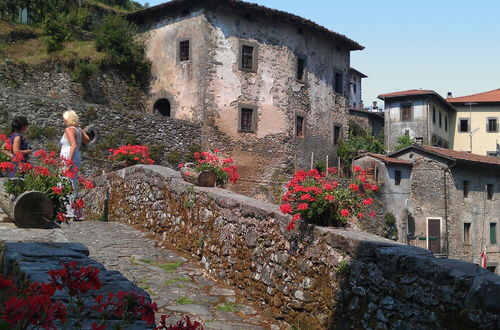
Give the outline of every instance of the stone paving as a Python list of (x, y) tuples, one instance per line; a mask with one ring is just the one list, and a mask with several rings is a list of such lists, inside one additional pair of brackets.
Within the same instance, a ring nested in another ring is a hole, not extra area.
[(107, 269), (120, 271), (124, 276), (148, 292), (159, 307), (159, 314), (167, 314), (172, 315), (172, 321), (179, 319), (183, 315), (188, 315), (193, 319), (201, 322), (208, 329), (289, 329), (287, 326), (265, 316), (262, 307), (252, 305), (238, 296), (234, 288), (224, 286), (208, 276), (201, 264), (188, 259), (180, 253), (160, 247), (144, 233), (121, 223), (89, 221), (85, 222), (73, 222), (69, 226), (63, 225), (62, 232), (69, 242), (79, 242), (87, 246), (90, 252), (90, 257), (104, 264)]

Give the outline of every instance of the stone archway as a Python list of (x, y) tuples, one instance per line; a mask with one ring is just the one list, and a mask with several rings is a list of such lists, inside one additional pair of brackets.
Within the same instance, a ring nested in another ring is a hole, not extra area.
[(157, 100), (156, 100), (153, 106), (153, 109), (155, 113), (158, 113), (162, 115), (162, 116), (171, 117), (171, 106), (170, 101), (166, 98), (161, 98)]

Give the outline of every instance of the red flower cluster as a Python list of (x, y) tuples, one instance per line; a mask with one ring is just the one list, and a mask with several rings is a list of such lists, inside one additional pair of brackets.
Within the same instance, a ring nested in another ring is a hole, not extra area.
[[(35, 328), (56, 329), (56, 323), (64, 326), (69, 318), (75, 323), (71, 324), (78, 328), (82, 317), (92, 310), (99, 313), (101, 321), (109, 319), (121, 319), (123, 325), (130, 324), (137, 320), (142, 320), (150, 324), (155, 324), (155, 314), (158, 310), (157, 304), (148, 302), (146, 297), (134, 292), (125, 292), (109, 293), (106, 298), (102, 295), (94, 296), (94, 303), (90, 308), (87, 304), (92, 300), (82, 296), (93, 289), (99, 289), (101, 285), (98, 268), (90, 266), (86, 267), (80, 265), (76, 262), (70, 262), (63, 265), (63, 269), (48, 272), (50, 279), (50, 283), (33, 283), (28, 285), (22, 291), (15, 286), (11, 278), (5, 278), (0, 275), (0, 318), (12, 328), (18, 329)], [(160, 324), (156, 329), (162, 329), (179, 330), (184, 329), (195, 330), (204, 328), (199, 322), (193, 322), (187, 317), (173, 325), (167, 325), (166, 321), (169, 316), (162, 314)], [(70, 297), (67, 307), (63, 303), (53, 297), (57, 290), (65, 290)], [(106, 329), (105, 324), (95, 322), (90, 326), (96, 330)]]
[(339, 180), (334, 177), (338, 172), (336, 168), (332, 167), (327, 170), (327, 174), (320, 173), (315, 169), (307, 171), (297, 171), (294, 176), (286, 185), (287, 190), (282, 197), (282, 203), (280, 207), (281, 212), (285, 214), (292, 214), (292, 219), (286, 228), (289, 230), (293, 229), (297, 220), (311, 220), (315, 218), (323, 216), (330, 211), (332, 218), (338, 223), (345, 224), (350, 215), (355, 214), (359, 217), (364, 217), (363, 209), (367, 206), (373, 204), (373, 199), (365, 196), (372, 193), (378, 189), (377, 185), (368, 183), (366, 178), (366, 174), (360, 167), (354, 167), (353, 170), (356, 174), (347, 185), (339, 183)]
[(114, 161), (126, 161), (130, 164), (154, 164), (154, 160), (151, 159), (149, 149), (147, 146), (135, 145), (125, 145), (127, 146), (122, 146), (117, 149), (109, 149), (110, 154), (109, 158)]
[[(228, 181), (236, 183), (240, 175), (238, 174), (236, 164), (235, 166), (232, 158), (226, 158), (224, 159), (218, 156), (220, 149), (214, 149), (214, 153), (208, 152), (194, 152), (195, 161), (195, 165), (193, 170), (198, 172), (207, 171), (212, 171), (217, 178), (217, 184), (221, 186)], [(185, 164), (179, 164), (179, 168), (183, 168)], [(183, 173), (187, 175), (186, 172)]]

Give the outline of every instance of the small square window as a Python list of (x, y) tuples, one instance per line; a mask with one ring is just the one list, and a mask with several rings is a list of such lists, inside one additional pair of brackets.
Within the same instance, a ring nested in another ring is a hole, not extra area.
[(412, 105), (410, 104), (403, 104), (401, 107), (401, 121), (410, 121), (412, 117), (411, 114)]
[(334, 144), (336, 145), (338, 144), (340, 140), (341, 130), (341, 126), (339, 126), (335, 125), (334, 128), (334, 137), (333, 135), (334, 140)]
[(492, 244), (496, 244), (497, 242), (497, 223), (490, 223), (490, 243)]
[(471, 223), (464, 223), (464, 244), (470, 244), (470, 235)]
[(487, 126), (486, 128), (487, 132), (491, 133), (495, 133), (498, 132), (498, 123), (497, 118), (488, 118), (487, 121)]
[(494, 184), (487, 184), (486, 186), (487, 198), (488, 200), (492, 200), (493, 199), (494, 191)]
[(189, 44), (189, 40), (179, 41), (179, 61), (185, 61), (189, 60), (189, 55), (190, 51), (189, 49), (190, 45)]
[(401, 181), (401, 171), (399, 170), (395, 170), (395, 185), (400, 185)]
[(297, 57), (296, 66), (296, 79), (300, 81), (304, 81), (305, 80), (305, 76), (306, 62), (305, 58), (301, 57)]
[(464, 198), (468, 198), (470, 189), (470, 181), (463, 181), (463, 194)]
[(305, 136), (304, 135), (304, 130), (305, 118), (302, 116), (298, 116), (297, 114), (296, 119), (296, 136), (301, 137)]
[(469, 132), (469, 119), (465, 118), (461, 118), (459, 121), (459, 128), (458, 126), (459, 132)]
[(343, 92), (343, 74), (339, 71), (335, 71), (334, 74), (334, 91), (337, 93), (342, 94)]
[(239, 124), (239, 130), (242, 132), (253, 132), (255, 131), (256, 123), (255, 114), (256, 116), (256, 109), (251, 108), (247, 107), (243, 107), (240, 109)]
[(241, 63), (240, 69), (242, 70), (251, 71), (255, 71), (256, 67), (256, 66), (254, 62), (255, 58), (255, 47), (251, 45), (248, 45), (245, 44), (241, 45), (241, 54), (240, 65)]

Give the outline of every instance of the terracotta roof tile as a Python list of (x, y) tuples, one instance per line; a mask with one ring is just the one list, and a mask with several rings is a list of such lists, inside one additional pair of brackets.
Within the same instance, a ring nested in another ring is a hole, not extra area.
[(412, 162), (395, 158), (392, 158), (385, 155), (372, 153), (367, 153), (362, 156), (370, 156), (374, 158), (375, 158), (387, 163), (391, 163), (405, 165), (412, 165)]
[(411, 90), (399, 91), (397, 92), (382, 94), (378, 96), (378, 98), (383, 99), (393, 97), (405, 96), (418, 95), (437, 94), (436, 92), (432, 90), (413, 89)]
[(475, 102), (479, 103), (488, 102), (499, 102), (500, 104), (500, 89), (496, 89), (494, 90), (493, 90), (481, 93), (464, 96), (452, 98), (448, 98), (447, 101), (451, 103), (458, 103)]
[(466, 152), (447, 149), (437, 147), (425, 146), (418, 146), (418, 148), (435, 153), (440, 155), (458, 160), (461, 160), (481, 163), (485, 163), (497, 165), (500, 165), (500, 158), (491, 157), (480, 155), (470, 153)]

